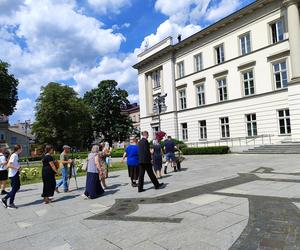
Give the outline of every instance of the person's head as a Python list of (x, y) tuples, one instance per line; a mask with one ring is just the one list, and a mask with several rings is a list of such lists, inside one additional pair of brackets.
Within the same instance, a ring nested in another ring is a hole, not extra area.
[(45, 154), (52, 154), (53, 152), (53, 146), (51, 145), (46, 145), (44, 151)]
[(70, 148), (71, 150), (70, 146), (66, 145), (65, 146), (64, 144), (63, 149), (65, 153), (70, 153)]
[(143, 131), (142, 133), (142, 137), (146, 139), (148, 139), (149, 135), (148, 131)]
[(99, 151), (99, 146), (97, 145), (93, 145), (91, 151), (91, 153), (98, 153)]
[(170, 140), (173, 138), (170, 136), (168, 136), (167, 139)]
[(14, 145), (12, 154), (13, 153), (15, 153), (20, 154), (22, 151), (22, 146), (18, 144), (17, 144), (15, 145)]

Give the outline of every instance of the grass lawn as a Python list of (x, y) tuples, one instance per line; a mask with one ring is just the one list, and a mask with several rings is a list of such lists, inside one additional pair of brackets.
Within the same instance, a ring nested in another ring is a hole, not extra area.
[[(38, 183), (42, 182), (42, 178), (41, 173), (42, 167), (40, 164), (39, 166), (25, 167), (22, 168), (23, 174), (21, 174), (21, 185), (26, 185), (31, 184)], [(112, 167), (110, 169), (109, 167), (109, 172), (119, 171), (122, 170), (127, 170), (127, 165), (120, 162), (115, 162), (117, 163), (112, 163)], [(87, 175), (86, 174), (86, 172), (82, 171), (78, 171), (77, 174), (78, 177)], [(56, 179), (60, 179), (61, 177), (62, 176), (57, 176)], [(8, 186), (10, 185), (8, 180)], [(25, 169), (25, 174), (24, 172)]]

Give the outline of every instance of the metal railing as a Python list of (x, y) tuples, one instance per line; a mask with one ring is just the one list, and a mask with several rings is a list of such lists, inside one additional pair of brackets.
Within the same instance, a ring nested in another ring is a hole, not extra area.
[(230, 147), (237, 146), (251, 146), (267, 144), (272, 144), (272, 137), (274, 137), (274, 135), (268, 134), (262, 134), (264, 135), (259, 135), (251, 137), (241, 137), (227, 138), (223, 138), (218, 140), (202, 141), (197, 142), (187, 143), (188, 147), (199, 147), (218, 146), (232, 146)]

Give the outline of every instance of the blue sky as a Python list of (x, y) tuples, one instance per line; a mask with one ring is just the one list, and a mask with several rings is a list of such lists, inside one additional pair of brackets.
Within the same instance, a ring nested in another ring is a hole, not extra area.
[(19, 99), (15, 113), (10, 118), (10, 124), (20, 120), (34, 119), (34, 111), (35, 101), (40, 92), (40, 88), (51, 81), (55, 81), (72, 86), (81, 95), (93, 88), (102, 80), (109, 79), (117, 80), (121, 88), (125, 88), (129, 93), (129, 99), (133, 102), (138, 100), (137, 73), (131, 66), (136, 63), (138, 54), (146, 43), (151, 46), (168, 36), (176, 37), (179, 32), (185, 38), (239, 9), (255, 1), (253, 0), (187, 0), (181, 1), (165, 0), (29, 0), (0, 0), (0, 59), (7, 62), (11, 65), (10, 71), (19, 79)]

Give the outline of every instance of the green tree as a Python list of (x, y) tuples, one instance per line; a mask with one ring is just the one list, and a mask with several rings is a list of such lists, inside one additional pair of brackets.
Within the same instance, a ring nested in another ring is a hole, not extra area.
[(17, 89), (18, 85), (18, 81), (13, 75), (8, 73), (9, 64), (0, 60), (0, 114), (11, 115), (14, 111), (14, 109), (18, 100), (18, 94)]
[(93, 138), (92, 121), (88, 107), (84, 102), (71, 87), (61, 85), (57, 83), (49, 83), (47, 86), (42, 88), (41, 93), (36, 104), (36, 119), (33, 125), (33, 132), (35, 133), (37, 142), (41, 144), (51, 143), (56, 149), (60, 149), (65, 144), (82, 148), (90, 144)]
[(99, 134), (103, 135), (105, 140), (112, 144), (113, 141), (122, 141), (128, 138), (132, 129), (132, 121), (127, 114), (124, 114), (121, 112), (122, 108), (129, 104), (127, 91), (117, 88), (117, 82), (113, 80), (106, 80), (100, 82), (97, 88), (93, 89), (85, 94), (84, 97), (85, 102), (89, 105), (93, 119), (93, 126), (94, 130)]

